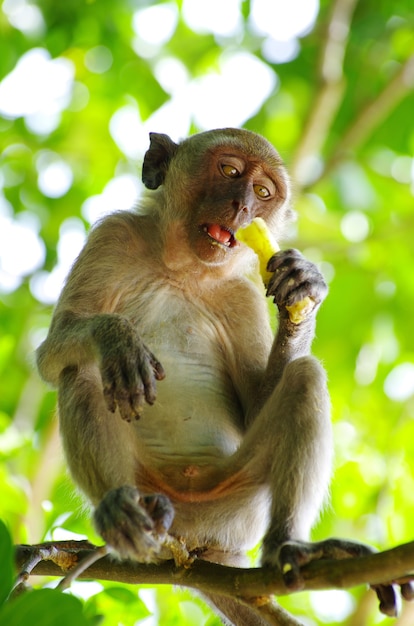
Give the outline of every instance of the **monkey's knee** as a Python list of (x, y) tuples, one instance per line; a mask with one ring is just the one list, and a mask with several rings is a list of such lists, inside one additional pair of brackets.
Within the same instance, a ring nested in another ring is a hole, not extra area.
[(99, 371), (97, 367), (92, 365), (87, 368), (80, 369), (76, 366), (69, 366), (63, 369), (59, 376), (58, 393), (58, 398), (59, 412), (64, 415), (67, 411), (72, 413), (74, 408), (79, 408), (82, 412), (87, 413), (91, 411), (90, 407), (94, 407), (94, 412), (105, 406), (103, 400), (102, 385)]
[(303, 357), (290, 363), (286, 369), (285, 390), (285, 400), (292, 408), (287, 412), (290, 416), (295, 448), (301, 459), (302, 467), (306, 467), (311, 474), (320, 472), (324, 477), (329, 474), (332, 454), (332, 435), (330, 415), (330, 404), (325, 371), (317, 359), (310, 357)]
[(324, 369), (317, 359), (311, 356), (306, 356), (290, 362), (286, 367), (281, 382), (284, 403), (295, 407), (299, 415), (304, 414), (309, 419), (313, 414), (315, 417), (322, 416), (329, 416), (330, 412), (330, 402), (327, 387), (327, 383), (326, 374)]
[(318, 360), (312, 356), (305, 356), (294, 360), (286, 365), (282, 379), (292, 390), (296, 389), (303, 392), (312, 392), (315, 390), (326, 390), (326, 372)]
[(59, 382), (58, 386), (59, 392), (58, 398), (63, 402), (68, 399), (68, 397), (76, 382), (78, 378), (79, 370), (76, 366), (68, 366), (63, 369), (60, 374), (59, 378)]
[(168, 498), (161, 494), (141, 496), (136, 488), (127, 485), (109, 491), (97, 507), (94, 514), (95, 525), (99, 533), (108, 544), (123, 558), (131, 558), (140, 562), (148, 562), (155, 561), (162, 544), (162, 540), (172, 524), (174, 517), (174, 509)]

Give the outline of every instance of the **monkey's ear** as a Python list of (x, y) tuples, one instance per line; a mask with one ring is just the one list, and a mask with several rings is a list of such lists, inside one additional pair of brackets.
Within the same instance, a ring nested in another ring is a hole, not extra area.
[(150, 133), (150, 147), (144, 157), (142, 172), (142, 181), (148, 189), (156, 189), (164, 182), (166, 173), (170, 162), (175, 153), (177, 152), (178, 146), (168, 135), (159, 133)]

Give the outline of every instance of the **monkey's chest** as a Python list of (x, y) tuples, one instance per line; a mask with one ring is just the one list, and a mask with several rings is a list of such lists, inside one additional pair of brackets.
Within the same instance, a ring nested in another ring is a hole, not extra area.
[(237, 395), (229, 375), (225, 354), (216, 330), (206, 323), (198, 323), (197, 333), (192, 324), (176, 325), (169, 320), (168, 324), (160, 325), (156, 332), (144, 338), (148, 346), (163, 366), (166, 374), (165, 379), (157, 383), (157, 398), (153, 406), (146, 406), (142, 417), (136, 424), (137, 433), (148, 454), (146, 463), (165, 473), (166, 468), (176, 467), (190, 479), (197, 478), (200, 468), (217, 467), (218, 461), (231, 455), (239, 446), (242, 435), (242, 414)]

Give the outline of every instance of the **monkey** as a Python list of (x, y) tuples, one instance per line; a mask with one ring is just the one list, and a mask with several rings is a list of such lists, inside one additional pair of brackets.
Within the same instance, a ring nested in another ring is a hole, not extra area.
[[(262, 541), (262, 566), (281, 569), (287, 586), (301, 586), (300, 567), (314, 558), (351, 556), (366, 553), (360, 545), (337, 539), (311, 544), (309, 534), (326, 500), (331, 474), (333, 444), (330, 419), (330, 403), (324, 368), (311, 353), (317, 311), (328, 293), (327, 285), (319, 269), (294, 248), (277, 252), (267, 263), (272, 276), (265, 292), (257, 270), (254, 253), (234, 237), (237, 230), (260, 216), (279, 241), (294, 214), (291, 205), (291, 186), (286, 168), (278, 152), (265, 138), (249, 130), (227, 128), (202, 132), (176, 143), (166, 134), (150, 133), (150, 145), (143, 160), (142, 179), (147, 191), (137, 210), (113, 212), (92, 228), (87, 241), (72, 268), (55, 309), (47, 338), (37, 350), (37, 366), (43, 379), (58, 388), (58, 413), (64, 450), (71, 475), (94, 508), (94, 521), (99, 534), (120, 556), (146, 562), (162, 558), (162, 538), (166, 532), (185, 541), (188, 550), (203, 559), (221, 564), (245, 566), (245, 553)], [(241, 603), (218, 596), (210, 598), (227, 625), (266, 624)], [(286, 307), (309, 296), (315, 307), (300, 324), (291, 323)], [(393, 613), (396, 600), (392, 586), (377, 588), (384, 612)], [(267, 297), (275, 302), (277, 333), (271, 331)]]

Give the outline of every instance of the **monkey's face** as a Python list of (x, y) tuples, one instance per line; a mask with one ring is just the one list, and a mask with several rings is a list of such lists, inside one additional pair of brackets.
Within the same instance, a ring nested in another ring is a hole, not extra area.
[(193, 208), (187, 219), (188, 234), (191, 246), (199, 258), (206, 263), (219, 264), (227, 261), (232, 256), (243, 250), (243, 246), (235, 239), (234, 234), (238, 228), (248, 224), (258, 215), (269, 222), (285, 200), (281, 190), (281, 173), (269, 167), (266, 163), (231, 148), (223, 148), (209, 153), (203, 161), (196, 177), (200, 182), (196, 187), (197, 192), (193, 199)]
[[(277, 236), (289, 213), (287, 200), (289, 193), (288, 178), (280, 156), (270, 143), (255, 133), (242, 129), (227, 128), (208, 131), (192, 136), (178, 145), (165, 134), (150, 133), (150, 147), (145, 156), (143, 166), (143, 180), (148, 189), (157, 189), (160, 185), (164, 186), (165, 207), (159, 217), (167, 231), (170, 223), (178, 224), (181, 238), (175, 245), (187, 243), (192, 255), (196, 255), (205, 264), (220, 265), (245, 252), (245, 248), (235, 240), (234, 234), (238, 228), (249, 223), (258, 216), (265, 220)], [(188, 252), (187, 246), (182, 245), (181, 249)]]

